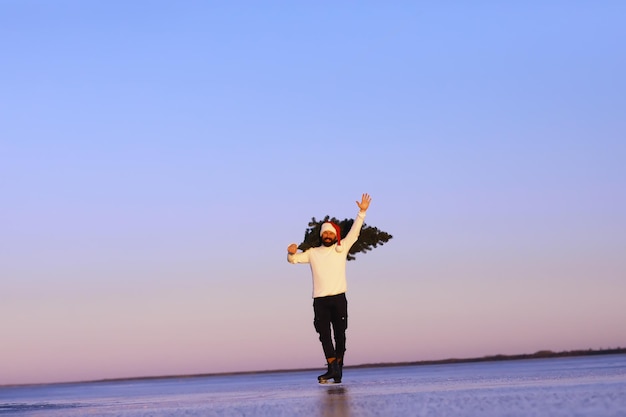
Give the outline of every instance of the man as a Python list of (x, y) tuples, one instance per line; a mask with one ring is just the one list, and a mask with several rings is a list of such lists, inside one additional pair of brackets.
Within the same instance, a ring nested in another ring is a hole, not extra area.
[[(333, 379), (336, 383), (340, 383), (342, 378), (343, 359), (345, 350), (345, 332), (348, 326), (347, 301), (345, 293), (347, 289), (346, 272), (347, 257), (351, 247), (357, 240), (363, 224), (366, 212), (371, 202), (371, 198), (366, 192), (360, 201), (355, 201), (360, 209), (348, 234), (342, 240), (339, 226), (330, 222), (322, 223), (320, 234), (322, 245), (299, 253), (295, 243), (288, 246), (288, 262), (293, 264), (300, 263), (309, 263), (312, 272), (313, 288), (314, 325), (319, 337), (328, 365), (328, 371), (317, 378), (320, 383), (326, 383)], [(331, 333), (334, 333), (335, 345), (333, 345)]]

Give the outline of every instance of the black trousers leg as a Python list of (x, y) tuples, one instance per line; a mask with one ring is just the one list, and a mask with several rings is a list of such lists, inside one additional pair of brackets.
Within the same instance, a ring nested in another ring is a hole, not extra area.
[(347, 307), (347, 302), (344, 294), (343, 300), (337, 304), (333, 314), (332, 323), (335, 341), (335, 354), (337, 358), (343, 358), (346, 350), (346, 332), (348, 324)]
[[(313, 304), (315, 317), (314, 318), (314, 326), (319, 335), (319, 339), (322, 345), (326, 359), (337, 357), (342, 358), (346, 349), (346, 338), (345, 333), (348, 325), (347, 302), (345, 294), (341, 294), (332, 296), (315, 298)], [(335, 343), (333, 346), (332, 336), (334, 336)]]

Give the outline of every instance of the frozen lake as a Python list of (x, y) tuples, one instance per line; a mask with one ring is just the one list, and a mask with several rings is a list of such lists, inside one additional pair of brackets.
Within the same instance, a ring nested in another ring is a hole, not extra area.
[(284, 416), (387, 417), (402, 416), (487, 417), (518, 416), (553, 417), (557, 416), (626, 417), (626, 355), (602, 355), (582, 357), (418, 366), (345, 369), (343, 384), (319, 385), (315, 377), (322, 371), (285, 372), (260, 374), (139, 380), (12, 387), (0, 387), (0, 416), (109, 416), (132, 417), (165, 416), (179, 417), (186, 416), (264, 416), (271, 417)]

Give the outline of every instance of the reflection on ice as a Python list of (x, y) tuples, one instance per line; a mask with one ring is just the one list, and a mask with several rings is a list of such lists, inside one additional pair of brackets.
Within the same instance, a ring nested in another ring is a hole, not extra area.
[(323, 389), (324, 393), (322, 396), (322, 400), (319, 409), (319, 417), (351, 417), (348, 401), (348, 388), (342, 385), (332, 385)]

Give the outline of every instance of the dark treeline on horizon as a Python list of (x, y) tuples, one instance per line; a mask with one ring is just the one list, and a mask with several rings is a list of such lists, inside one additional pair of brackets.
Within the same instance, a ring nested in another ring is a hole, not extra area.
[(474, 358), (453, 358), (438, 360), (414, 361), (408, 362), (382, 363), (366, 364), (351, 366), (345, 366), (354, 368), (365, 367), (403, 366), (443, 364), (477, 362), (500, 361), (511, 360), (534, 359), (549, 358), (566, 357), (617, 354), (626, 354), (626, 348), (617, 347), (619, 348), (577, 350), (556, 352), (545, 350), (538, 351), (532, 354), (526, 354), (506, 355), (500, 354)]

